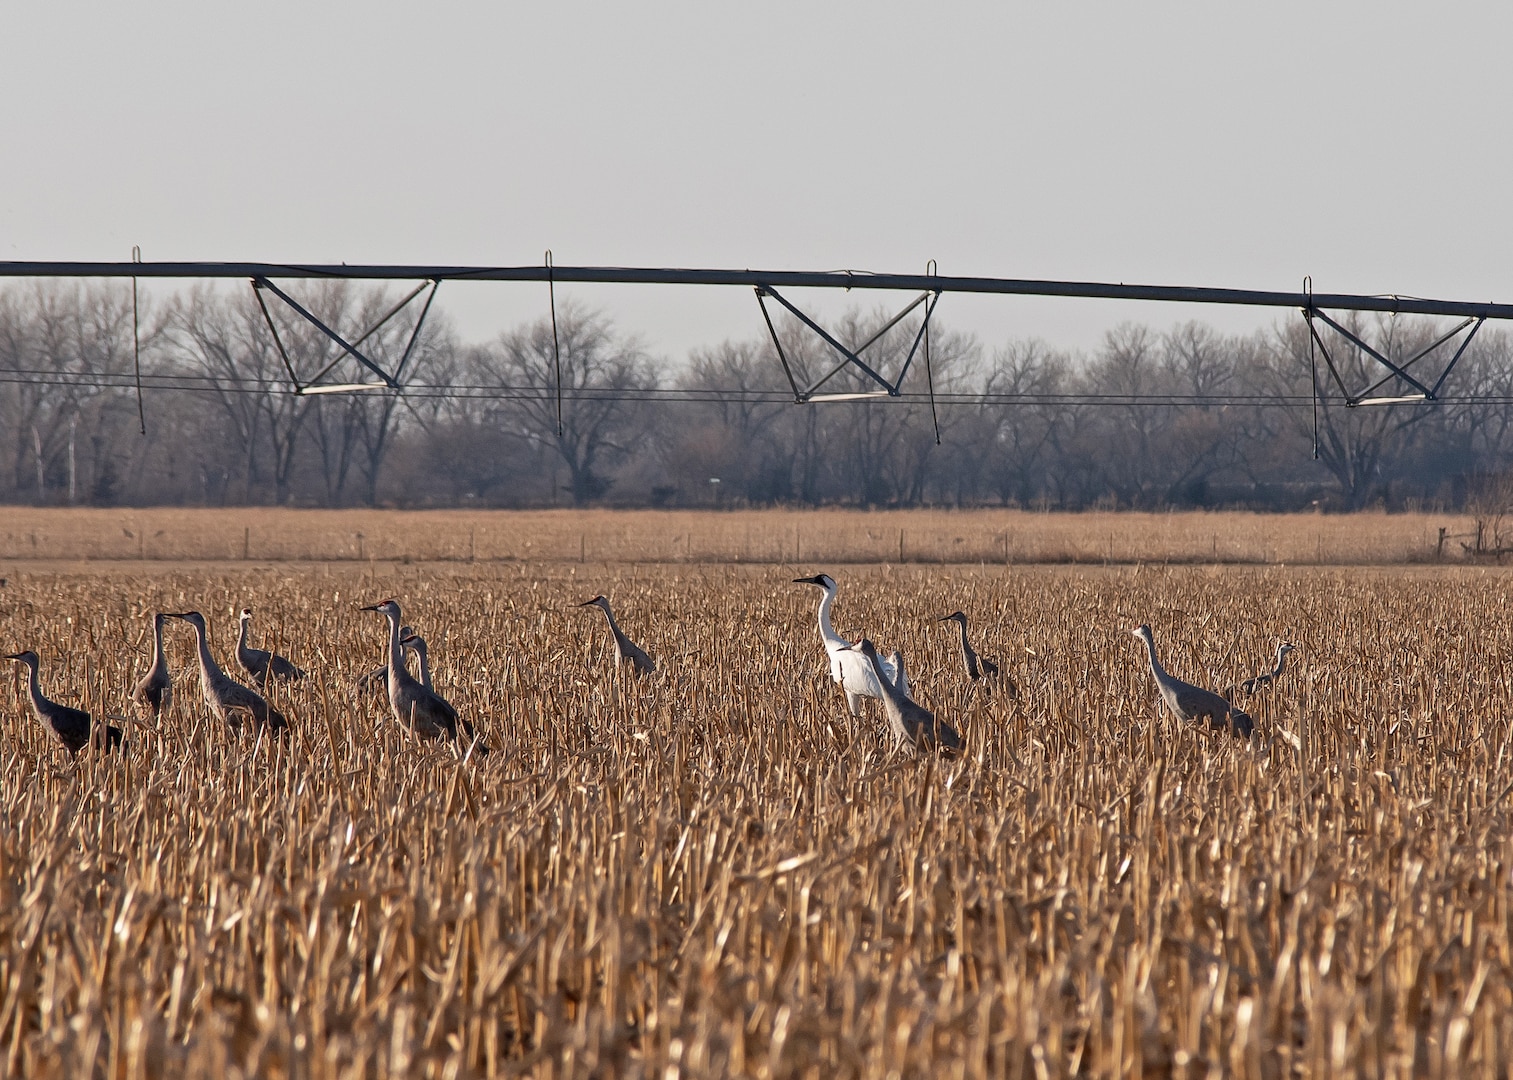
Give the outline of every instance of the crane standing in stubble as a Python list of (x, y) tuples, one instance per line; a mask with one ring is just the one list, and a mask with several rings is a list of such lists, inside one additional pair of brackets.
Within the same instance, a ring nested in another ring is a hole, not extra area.
[(1150, 667), (1162, 699), (1173, 715), (1188, 723), (1205, 717), (1213, 728), (1229, 730), (1238, 737), (1248, 740), (1253, 730), (1253, 722), (1250, 716), (1216, 693), (1179, 680), (1168, 674), (1161, 666), (1157, 658), (1150, 625), (1142, 624), (1131, 632), (1143, 641), (1147, 650)]
[(295, 682), (305, 677), (306, 672), (284, 657), (268, 650), (254, 648), (248, 642), (248, 633), (253, 609), (243, 607), (239, 616), (239, 633), (236, 649), (236, 657), (240, 666), (261, 688), (265, 687), (268, 676)]
[(245, 720), (251, 719), (258, 729), (267, 728), (275, 734), (288, 728), (287, 720), (258, 693), (228, 677), (210, 654), (206, 621), (199, 611), (168, 614), (190, 624), (195, 630), (204, 700), (214, 715), (235, 732), (240, 730)]
[[(432, 689), (418, 681), (406, 670), (403, 661), (404, 647), (400, 637), (401, 610), (397, 600), (391, 598), (374, 605), (363, 606), (361, 610), (378, 612), (388, 618), (389, 630), (387, 689), (393, 715), (400, 724), (423, 738), (446, 738), (457, 741), (459, 728), (467, 742), (480, 755), (486, 755), (490, 749), (477, 738), (471, 723), (460, 718), (454, 707)], [(422, 671), (429, 680), (429, 669), (422, 658)], [(424, 659), (424, 644), (422, 640), (416, 650)]]
[[(39, 681), (39, 657), (34, 651), (29, 650), (14, 654), (6, 654), (4, 658), (18, 661), (28, 667), (28, 685), (31, 707), (36, 718), (74, 758), (89, 743), (94, 725), (88, 712), (52, 701), (42, 694)], [(106, 751), (122, 746), (122, 731), (114, 726), (106, 725)]]
[(155, 720), (170, 708), (172, 697), (172, 683), (163, 648), (163, 627), (168, 616), (162, 613), (153, 613), (153, 650), (151, 663), (147, 672), (134, 688), (131, 699), (139, 706), (150, 711)]
[(644, 675), (654, 672), (656, 665), (647, 652), (637, 645), (622, 632), (617, 624), (611, 611), (609, 602), (605, 596), (601, 594), (577, 606), (598, 606), (604, 613), (615, 644), (617, 662), (630, 664), (635, 674)]

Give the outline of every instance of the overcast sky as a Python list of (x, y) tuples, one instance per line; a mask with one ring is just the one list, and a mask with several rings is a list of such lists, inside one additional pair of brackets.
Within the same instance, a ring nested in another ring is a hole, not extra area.
[[(7, 4), (0, 39), (0, 259), (127, 259), (134, 243), (151, 259), (539, 264), (550, 247), (558, 263), (918, 271), (933, 257), (942, 273), (1293, 289), (1307, 272), (1320, 290), (1512, 301), (1509, 107), (1513, 102), (1513, 4), (1137, 4), (787, 3), (587, 4), (197, 3)], [(1025, 335), (1086, 349), (1123, 318), (1164, 326), (1195, 314), (1234, 331), (1272, 323), (1279, 313), (1072, 301), (945, 297), (938, 316), (990, 344)], [(758, 310), (748, 289), (573, 287), (660, 353), (680, 360), (691, 345), (762, 333)], [(464, 336), (475, 341), (546, 310), (544, 286), (446, 284), (439, 297)], [(821, 313), (876, 299), (813, 297)]]

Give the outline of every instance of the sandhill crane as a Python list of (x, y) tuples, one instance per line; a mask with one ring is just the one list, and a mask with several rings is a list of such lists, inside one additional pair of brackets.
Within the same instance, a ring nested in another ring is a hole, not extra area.
[[(374, 686), (387, 687), (388, 667), (387, 662), (372, 669), (357, 679), (356, 686), (359, 691), (366, 691)], [(413, 651), (409, 641), (414, 632), (413, 628), (407, 625), (400, 628), (401, 644), (405, 649), (406, 653)]]
[(275, 678), (296, 681), (305, 677), (306, 673), (283, 656), (250, 646), (247, 641), (252, 609), (243, 607), (239, 616), (240, 629), (236, 647), (236, 657), (240, 666), (260, 687), (265, 685), (267, 677), (271, 674)]
[[(932, 713), (915, 702), (893, 681), (889, 681), (873, 642), (864, 638), (854, 646), (852, 650), (864, 658), (881, 682), (883, 703), (890, 727), (898, 741), (905, 742), (920, 751), (935, 749), (946, 755), (954, 755), (961, 750), (962, 744), (959, 734), (946, 721), (938, 720)], [(902, 676), (902, 656), (895, 651), (893, 656), (898, 674), (897, 681), (906, 683)]]
[(1288, 642), (1281, 642), (1278, 647), (1276, 656), (1275, 665), (1272, 671), (1263, 673), (1244, 681), (1241, 685), (1241, 690), (1247, 694), (1252, 694), (1269, 685), (1282, 673), (1286, 657), (1290, 652), (1295, 651), (1296, 646)]
[[(822, 589), (824, 594), (820, 603), (817, 618), (820, 633), (831, 667), (831, 678), (844, 690), (849, 711), (854, 716), (860, 716), (862, 697), (882, 698), (883, 692), (872, 667), (847, 639), (835, 632), (831, 620), (831, 612), (838, 590), (836, 583), (828, 574), (821, 573), (813, 577), (793, 579), (795, 583), (812, 584)], [(892, 684), (897, 681), (898, 671), (888, 662), (879, 660), (879, 668), (884, 674), (884, 679)], [(907, 696), (907, 681), (902, 690)]]
[(148, 671), (136, 685), (132, 694), (132, 701), (142, 708), (150, 710), (154, 718), (158, 718), (170, 707), (172, 695), (172, 684), (162, 644), (163, 627), (167, 616), (162, 613), (155, 613), (153, 617), (153, 650), (151, 664)]
[(401, 638), (401, 646), (408, 652), (414, 652), (417, 656), (420, 675), (419, 681), (426, 690), (433, 690), (432, 679), (429, 666), (427, 645), (424, 638), (412, 631)]
[(287, 720), (258, 693), (232, 679), (223, 672), (210, 653), (205, 617), (198, 610), (181, 613), (170, 613), (167, 617), (182, 619), (193, 627), (196, 634), (203, 697), (212, 713), (234, 731), (238, 731), (249, 717), (258, 728), (266, 727), (275, 734), (287, 728)]
[[(16, 654), (6, 654), (5, 658), (25, 664), (29, 670), (29, 692), (32, 709), (35, 716), (73, 757), (91, 741), (92, 721), (88, 712), (52, 701), (43, 695), (39, 682), (39, 657), (34, 651), (27, 650)], [(105, 747), (107, 751), (122, 746), (122, 731), (117, 727), (105, 725)]]
[(959, 610), (938, 620), (940, 622), (956, 622), (959, 628), (961, 653), (966, 671), (973, 683), (982, 680), (1001, 684), (1010, 698), (1018, 698), (1018, 687), (1012, 678), (1001, 677), (999, 667), (996, 662), (979, 654), (973, 649), (968, 640), (967, 619), (964, 613)]
[(636, 675), (649, 674), (655, 670), (655, 663), (647, 653), (628, 638), (619, 628), (612, 613), (609, 602), (605, 596), (601, 594), (577, 606), (597, 606), (602, 610), (606, 618), (615, 644), (616, 658), (618, 662), (631, 664)]
[(1220, 695), (1174, 678), (1161, 667), (1157, 658), (1151, 628), (1145, 623), (1131, 631), (1145, 643), (1151, 669), (1162, 699), (1170, 711), (1181, 720), (1191, 722), (1205, 717), (1211, 726), (1218, 729), (1227, 728), (1240, 738), (1248, 739), (1253, 731), (1253, 722), (1251, 718)]
[[(391, 598), (374, 605), (363, 606), (361, 610), (374, 611), (386, 616), (389, 624), (389, 649), (387, 687), (392, 711), (397, 721), (422, 737), (458, 739), (459, 726), (468, 742), (473, 745), (479, 755), (488, 754), (488, 747), (477, 740), (474, 728), (468, 721), (460, 719), (456, 711), (444, 698), (411, 676), (404, 666), (400, 632), (401, 610), (397, 600)], [(424, 643), (419, 641), (417, 652), (424, 659)], [(423, 661), (422, 671), (428, 677), (428, 670)]]

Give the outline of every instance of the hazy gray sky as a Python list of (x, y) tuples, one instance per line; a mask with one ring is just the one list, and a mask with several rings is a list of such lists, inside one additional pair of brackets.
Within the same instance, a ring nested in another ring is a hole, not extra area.
[[(134, 243), (151, 259), (538, 264), (549, 246), (560, 263), (917, 271), (932, 257), (946, 273), (1293, 289), (1311, 272), (1317, 289), (1513, 301), (1509, 267), (1513, 5), (1440, 3), (836, 4), (592, 4), (196, 3), (7, 4), (0, 39), (0, 259), (127, 259)], [(992, 343), (1029, 334), (1084, 348), (1126, 317), (1163, 326), (1194, 314), (1234, 330), (1269, 324), (1278, 313), (1025, 299), (947, 298), (939, 317)], [(658, 351), (679, 359), (690, 345), (762, 332), (751, 291), (579, 287), (562, 291), (601, 305)], [(439, 295), (465, 337), (479, 339), (546, 310), (542, 286), (445, 286)], [(821, 312), (859, 301), (834, 295), (814, 298)]]

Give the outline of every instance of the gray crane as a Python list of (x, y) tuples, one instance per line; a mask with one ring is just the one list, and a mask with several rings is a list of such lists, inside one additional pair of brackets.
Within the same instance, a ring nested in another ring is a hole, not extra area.
[(882, 699), (891, 730), (898, 741), (909, 744), (918, 751), (937, 750), (948, 757), (958, 754), (962, 748), (961, 738), (952, 726), (915, 702), (898, 687), (906, 682), (901, 655), (896, 651), (891, 655), (896, 664), (897, 682), (891, 681), (885, 674), (881, 659), (870, 639), (864, 638), (853, 647), (862, 654), (871, 666), (882, 690)]
[(154, 719), (158, 718), (170, 708), (172, 696), (172, 683), (163, 648), (163, 627), (168, 616), (162, 613), (153, 613), (153, 650), (151, 664), (147, 672), (135, 686), (131, 700), (140, 707), (150, 710)]
[(619, 628), (611, 611), (609, 602), (605, 596), (601, 594), (577, 606), (597, 606), (602, 610), (606, 618), (615, 644), (617, 662), (631, 664), (636, 675), (644, 675), (655, 671), (655, 663), (647, 653), (628, 638)]
[[(400, 637), (401, 609), (396, 599), (391, 598), (374, 605), (363, 606), (361, 610), (377, 612), (386, 616), (389, 624), (389, 635), (387, 688), (392, 711), (397, 721), (421, 737), (458, 739), (459, 727), (467, 741), (479, 755), (486, 755), (490, 749), (477, 739), (473, 725), (459, 717), (453, 706), (433, 690), (410, 675), (403, 663), (404, 648)], [(424, 658), (424, 643), (419, 642), (418, 655)], [(428, 680), (429, 671), (423, 660), (422, 671)]]
[[(74, 758), (90, 741), (93, 725), (89, 712), (52, 701), (43, 695), (39, 682), (39, 657), (34, 651), (27, 650), (16, 654), (6, 654), (5, 658), (25, 664), (29, 670), (29, 692), (32, 710), (37, 719)], [(105, 725), (105, 748), (107, 751), (122, 747), (122, 731), (117, 727)]]
[(288, 728), (286, 718), (270, 705), (262, 695), (228, 677), (210, 654), (206, 621), (199, 611), (167, 614), (188, 623), (194, 628), (196, 634), (203, 698), (213, 714), (235, 732), (239, 731), (246, 720), (251, 719), (257, 728), (266, 728), (275, 734)]
[[(356, 686), (359, 691), (366, 691), (375, 686), (387, 688), (388, 666), (386, 661), (385, 663), (368, 671), (357, 680)], [(407, 625), (400, 628), (401, 643), (407, 654), (413, 650), (409, 640), (414, 633), (413, 628)]]
[(267, 677), (271, 674), (274, 678), (296, 681), (305, 677), (306, 672), (281, 655), (253, 647), (248, 644), (248, 631), (253, 612), (251, 608), (242, 608), (239, 618), (240, 627), (236, 650), (236, 658), (243, 670), (261, 687), (265, 686)]
[(1181, 720), (1190, 722), (1206, 717), (1211, 727), (1221, 730), (1227, 729), (1241, 739), (1249, 739), (1254, 727), (1251, 717), (1218, 694), (1182, 681), (1170, 675), (1161, 667), (1157, 657), (1150, 625), (1142, 624), (1131, 632), (1145, 643), (1151, 669), (1162, 699), (1170, 711)]
[(1262, 673), (1244, 681), (1241, 685), (1241, 690), (1248, 695), (1253, 694), (1269, 685), (1280, 676), (1283, 670), (1286, 657), (1290, 652), (1295, 651), (1297, 647), (1291, 643), (1284, 641), (1278, 645), (1274, 669), (1269, 672)]
[(960, 637), (960, 648), (966, 672), (974, 683), (980, 680), (1000, 684), (1010, 698), (1018, 699), (1018, 687), (1012, 678), (1001, 676), (1000, 669), (997, 663), (987, 657), (981, 656), (973, 649), (968, 638), (967, 619), (964, 613), (959, 610), (938, 620), (940, 622), (955, 622), (958, 626)]

